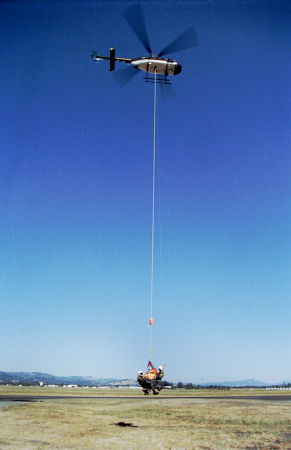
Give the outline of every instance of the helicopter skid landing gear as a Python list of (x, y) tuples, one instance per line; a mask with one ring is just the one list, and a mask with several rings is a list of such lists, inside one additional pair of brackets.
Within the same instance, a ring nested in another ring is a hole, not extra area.
[(154, 77), (149, 77), (147, 76), (142, 78), (144, 79), (146, 83), (147, 82), (158, 84), (165, 84), (170, 85), (172, 84), (166, 77), (163, 79), (160, 78), (159, 80), (157, 77), (157, 79)]

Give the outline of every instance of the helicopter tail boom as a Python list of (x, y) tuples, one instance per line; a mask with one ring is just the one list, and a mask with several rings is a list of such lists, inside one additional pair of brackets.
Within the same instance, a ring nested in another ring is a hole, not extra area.
[(91, 57), (96, 60), (103, 59), (109, 60), (110, 62), (110, 67), (109, 71), (113, 71), (115, 68), (115, 61), (125, 62), (127, 63), (131, 63), (132, 60), (127, 58), (121, 58), (115, 57), (115, 48), (111, 47), (110, 50), (110, 56), (108, 57), (99, 55), (96, 51), (92, 50), (92, 54)]

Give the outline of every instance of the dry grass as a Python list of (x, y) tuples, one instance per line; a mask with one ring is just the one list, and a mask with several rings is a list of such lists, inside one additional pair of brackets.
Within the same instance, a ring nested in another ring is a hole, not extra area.
[[(291, 402), (271, 402), (248, 400), (220, 400), (202, 399), (198, 397), (185, 399), (178, 398), (172, 399), (167, 398), (168, 393), (157, 398), (150, 397), (142, 398), (139, 394), (134, 400), (124, 398), (112, 399), (99, 399), (47, 400), (42, 402), (17, 404), (0, 410), (0, 449), (110, 449), (143, 450), (150, 446), (156, 449), (187, 450), (194, 449), (209, 450), (226, 449), (263, 450), (291, 450)], [(129, 426), (117, 426), (120, 421)], [(127, 391), (123, 390), (125, 397)]]

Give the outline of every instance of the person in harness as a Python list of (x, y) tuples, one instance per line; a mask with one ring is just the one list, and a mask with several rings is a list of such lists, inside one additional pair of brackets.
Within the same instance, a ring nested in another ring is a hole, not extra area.
[(159, 366), (159, 373), (156, 375), (155, 380), (155, 386), (158, 390), (159, 391), (164, 387), (162, 386), (161, 385), (161, 381), (164, 375), (164, 369), (163, 371), (164, 367), (163, 366)]
[(161, 379), (163, 378), (164, 374), (163, 367), (165, 366), (159, 366), (159, 372), (158, 372), (150, 361), (148, 364), (148, 368), (149, 366), (150, 368), (143, 378), (145, 380), (149, 383), (147, 391), (149, 394), (149, 390), (153, 390), (153, 395), (158, 395), (160, 390), (162, 389), (162, 386), (160, 386)]
[(141, 387), (142, 387), (142, 392), (143, 390), (144, 395), (149, 395), (150, 386), (150, 382), (146, 380), (143, 376), (143, 372), (139, 370), (137, 380)]

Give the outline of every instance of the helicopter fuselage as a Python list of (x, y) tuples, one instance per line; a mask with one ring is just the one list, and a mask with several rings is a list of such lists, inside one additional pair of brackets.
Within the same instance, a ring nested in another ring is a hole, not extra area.
[(175, 75), (179, 74), (182, 70), (182, 66), (175, 61), (169, 58), (165, 59), (160, 58), (156, 56), (152, 55), (148, 57), (139, 57), (132, 59), (115, 57), (115, 49), (110, 47), (110, 57), (101, 56), (97, 52), (93, 51), (92, 58), (97, 61), (101, 59), (105, 59), (110, 60), (110, 71), (114, 70), (115, 66), (115, 61), (124, 62), (130, 64), (134, 66), (134, 68), (140, 69), (148, 73), (153, 74), (163, 75), (166, 77), (169, 75)]
[(182, 66), (175, 61), (170, 59), (171, 58), (165, 59), (161, 59), (155, 56), (146, 58), (148, 57), (137, 58), (131, 61), (131, 63), (133, 66), (151, 74), (168, 75), (175, 75), (179, 74), (182, 70)]

